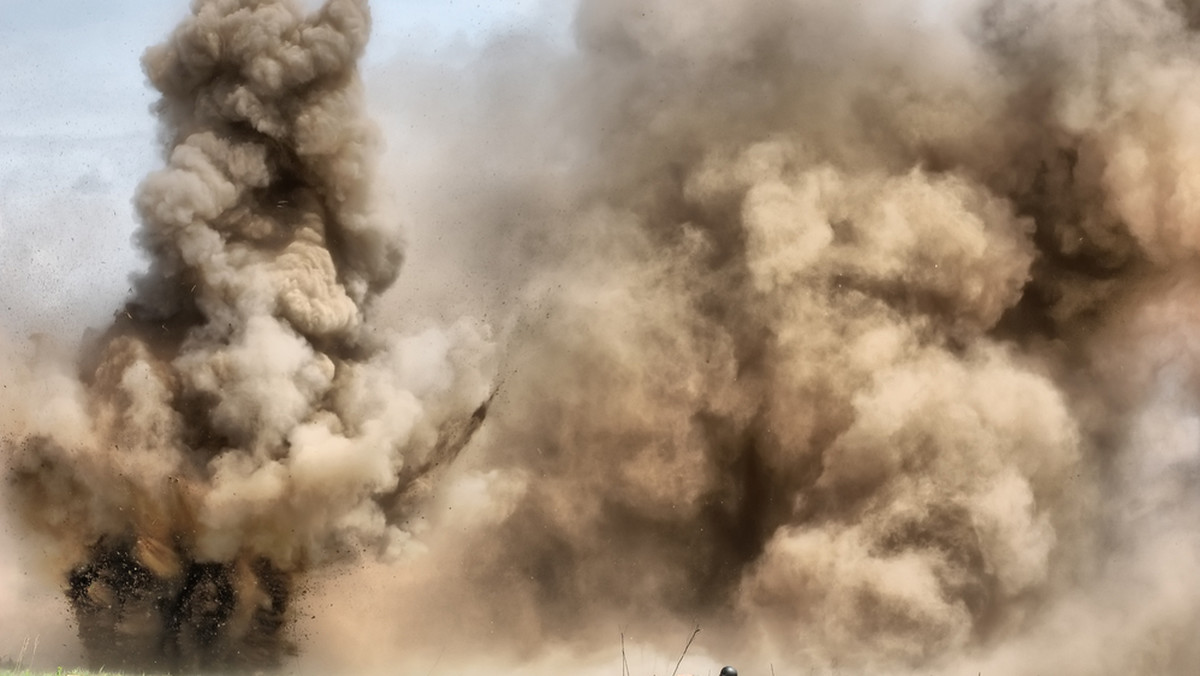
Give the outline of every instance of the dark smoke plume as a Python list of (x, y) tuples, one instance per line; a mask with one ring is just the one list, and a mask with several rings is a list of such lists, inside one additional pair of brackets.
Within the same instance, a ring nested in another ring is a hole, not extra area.
[(365, 0), (331, 0), (310, 16), (298, 2), (279, 0), (200, 0), (167, 42), (146, 52), (143, 68), (158, 91), (166, 166), (144, 180), (135, 200), (142, 223), (137, 239), (152, 264), (114, 324), (88, 347), (80, 382), (61, 393), (63, 418), (11, 442), (10, 496), (29, 524), (54, 539), (72, 564), (67, 592), (90, 663), (120, 669), (250, 669), (275, 664), (291, 650), (286, 632), (299, 573), (370, 547), (385, 551), (403, 547), (403, 535), (388, 523), (388, 514), (403, 514), (410, 488), (448, 454), (486, 395), (486, 381), (463, 383), (473, 375), (436, 361), (410, 366), (400, 340), (372, 335), (365, 320), (370, 301), (395, 280), (403, 256), (398, 231), (370, 198), (378, 132), (364, 116), (357, 67), (371, 24)]
[(1200, 41), (1195, 3), (1176, 0), (905, 0), (883, 4), (826, 0), (582, 0), (571, 47), (516, 34), (487, 46), (470, 66), (408, 64), (373, 76), (380, 103), (418, 151), (386, 167), (420, 222), (413, 243), (438, 241), (432, 267), (413, 256), (411, 278), (467, 284), (496, 333), (467, 319), (405, 337), (371, 329), (369, 307), (454, 304), (456, 291), (377, 297), (395, 277), (400, 249), (368, 196), (374, 131), (362, 121), (353, 62), (367, 30), (363, 4), (332, 1), (311, 19), (284, 2), (203, 2), (170, 42), (147, 56), (147, 70), (162, 92), (169, 167), (148, 179), (138, 199), (153, 267), (129, 308), (86, 358), (81, 382), (46, 359), (13, 370), (40, 406), (21, 414), (12, 455), (16, 508), (60, 546), (85, 642), (99, 650), (118, 643), (133, 665), (254, 666), (280, 658), (299, 580), (315, 581), (297, 623), (316, 667), (537, 673), (573, 660), (611, 674), (622, 631), (658, 654), (674, 651), (698, 622), (699, 673), (713, 656), (751, 673), (1194, 674), (1200, 667), (1200, 498), (1200, 133)]

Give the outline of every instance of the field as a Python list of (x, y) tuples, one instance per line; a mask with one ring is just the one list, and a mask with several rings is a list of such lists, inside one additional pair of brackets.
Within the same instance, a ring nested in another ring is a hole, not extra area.
[(137, 675), (103, 671), (95, 672), (83, 669), (67, 669), (60, 667), (54, 671), (36, 671), (28, 669), (0, 669), (0, 676), (148, 676), (144, 674)]

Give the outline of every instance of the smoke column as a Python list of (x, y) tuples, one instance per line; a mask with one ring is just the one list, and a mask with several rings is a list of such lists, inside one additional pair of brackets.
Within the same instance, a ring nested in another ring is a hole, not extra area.
[[(581, 0), (570, 46), (523, 33), (489, 44), (466, 66), (399, 62), (368, 80), (386, 127), (410, 150), (382, 165), (417, 223), (408, 287), (381, 297), (399, 270), (398, 237), (370, 200), (376, 131), (364, 121), (354, 62), (367, 35), (364, 3), (331, 1), (310, 18), (289, 2), (202, 2), (166, 45), (148, 52), (145, 68), (159, 91), (169, 161), (140, 190), (141, 242), (154, 263), (132, 302), (74, 373), (51, 359), (19, 361), (10, 493), (23, 521), (58, 544), (84, 642), (96, 661), (115, 644), (131, 665), (260, 666), (286, 654), (290, 618), (314, 668), (536, 673), (563, 663), (618, 668), (621, 632), (649, 647), (654, 674), (699, 623), (696, 672), (729, 661), (747, 673), (1194, 674), (1199, 667), (1200, 311), (1200, 134), (1200, 8), (1184, 0), (1107, 0), (850, 3), (831, 0)], [(456, 318), (412, 334), (386, 330), (371, 311), (395, 318), (414, 307), (475, 307), (488, 323)], [(312, 589), (293, 618), (299, 585)]]
[(373, 334), (365, 320), (370, 301), (395, 280), (403, 256), (397, 229), (370, 198), (378, 132), (364, 117), (357, 66), (371, 23), (365, 0), (331, 0), (310, 16), (298, 2), (269, 0), (202, 0), (165, 43), (146, 52), (144, 70), (163, 98), (158, 102), (166, 166), (145, 179), (135, 199), (142, 226), (136, 239), (152, 263), (114, 324), (89, 342), (76, 379), (69, 373), (28, 394), (45, 395), (8, 445), (11, 501), (34, 530), (53, 539), (70, 566), (66, 590), (90, 664), (114, 669), (227, 669), (272, 666), (291, 650), (286, 632), (298, 573), (369, 548), (393, 555), (404, 547), (404, 535), (388, 523), (389, 512), (402, 513), (409, 490), (432, 466), (447, 459), (487, 393), (486, 379), (475, 382), (468, 358), (443, 367), (449, 353), (486, 352), (483, 337), (464, 324), (457, 340), (426, 351), (411, 365), (403, 341)]

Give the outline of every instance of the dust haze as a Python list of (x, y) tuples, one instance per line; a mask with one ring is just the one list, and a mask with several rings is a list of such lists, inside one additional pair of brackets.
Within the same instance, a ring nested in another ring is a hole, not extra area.
[(7, 521), (61, 604), (89, 664), (184, 671), (273, 667), (342, 672), (609, 673), (622, 668), (621, 638), (632, 673), (668, 673), (694, 627), (702, 628), (681, 670), (702, 673), (729, 662), (745, 673), (1193, 674), (1200, 666), (1200, 530), (1200, 309), (1200, 5), (1162, 0), (835, 2), (831, 0), (581, 0), (568, 37), (523, 28), (441, 59), (407, 55), (359, 74), (370, 18), (366, 1), (201, 0), (166, 42), (147, 51), (142, 66), (159, 93), (163, 163), (137, 190), (138, 244), (150, 263), (126, 305), (75, 354), (12, 334), (3, 343)]

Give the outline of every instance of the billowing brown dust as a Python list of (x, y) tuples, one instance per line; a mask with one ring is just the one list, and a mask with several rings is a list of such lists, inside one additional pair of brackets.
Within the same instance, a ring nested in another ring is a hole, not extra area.
[[(823, 0), (580, 0), (571, 44), (517, 32), (454, 64), (400, 60), (369, 75), (369, 96), (398, 151), (375, 177), (377, 130), (363, 118), (363, 89), (355, 70), (370, 25), (365, 1), (331, 0), (310, 16), (288, 0), (202, 0), (166, 44), (148, 51), (144, 66), (161, 99), (167, 167), (147, 178), (136, 198), (151, 269), (116, 322), (70, 367), (51, 357), (6, 358), (13, 385), (5, 400), (10, 503), (35, 538), (49, 538), (92, 661), (143, 668), (254, 668), (279, 662), (295, 643), (315, 668), (489, 670), (600, 662), (611, 673), (623, 630), (657, 655), (676, 651), (695, 623), (705, 628), (694, 650), (752, 673), (1194, 674), (1200, 667), (1200, 341), (1200, 35), (1194, 3), (1182, 0), (905, 0), (883, 4)], [(378, 183), (392, 187), (416, 225), (406, 284), (385, 296), (402, 262), (399, 232), (371, 196)], [(412, 307), (445, 321), (416, 322)]]
[(142, 223), (137, 240), (153, 264), (112, 326), (88, 342), (76, 379), (59, 392), (61, 415), (32, 423), (9, 443), (11, 500), (28, 525), (55, 540), (71, 565), (66, 590), (89, 662), (119, 669), (255, 668), (277, 664), (290, 650), (285, 631), (296, 574), (371, 547), (390, 548), (404, 539), (392, 523), (410, 490), (436, 463), (452, 459), (488, 392), (486, 382), (463, 383), (451, 365), (448, 382), (432, 384), (421, 401), (407, 386), (395, 339), (373, 335), (363, 320), (366, 306), (398, 274), (403, 252), (394, 224), (380, 215), (370, 195), (378, 133), (364, 117), (357, 65), (371, 25), (365, 1), (333, 0), (310, 16), (295, 2), (198, 1), (167, 42), (146, 52), (143, 66), (156, 89), (167, 165), (144, 180), (135, 201)]

